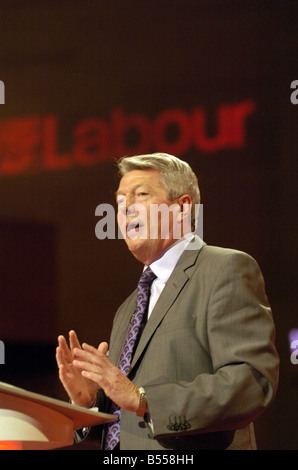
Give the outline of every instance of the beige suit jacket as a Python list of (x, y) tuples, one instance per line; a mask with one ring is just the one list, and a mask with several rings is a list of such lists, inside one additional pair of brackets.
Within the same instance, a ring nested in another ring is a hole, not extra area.
[[(255, 449), (252, 421), (266, 409), (274, 397), (278, 381), (279, 359), (274, 344), (275, 330), (271, 312), (265, 292), (263, 277), (255, 260), (243, 252), (204, 245), (196, 250), (188, 249), (183, 253), (159, 298), (147, 323), (134, 356), (129, 377), (134, 383), (145, 388), (151, 417), (140, 418), (134, 413), (122, 409), (120, 446), (122, 450), (154, 449)], [(116, 365), (136, 302), (136, 290), (122, 305), (115, 316), (110, 343), (110, 358)]]

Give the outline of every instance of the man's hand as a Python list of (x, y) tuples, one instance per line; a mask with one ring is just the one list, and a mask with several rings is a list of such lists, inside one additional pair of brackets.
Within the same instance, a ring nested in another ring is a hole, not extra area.
[(138, 387), (131, 382), (108, 358), (105, 351), (99, 347), (98, 349), (85, 343), (84, 343), (81, 348), (75, 348), (74, 350), (75, 358), (72, 365), (79, 371), (86, 380), (91, 380), (98, 388), (101, 387), (104, 391), (106, 395), (120, 407), (129, 411), (137, 412), (139, 404), (139, 398)]
[[(99, 386), (93, 381), (83, 376), (80, 370), (73, 365), (73, 360), (76, 358), (74, 350), (82, 350), (76, 334), (74, 331), (69, 331), (69, 347), (63, 335), (58, 337), (58, 346), (56, 350), (56, 358), (59, 369), (59, 377), (65, 389), (73, 403), (77, 405), (89, 408), (94, 404)], [(107, 343), (101, 343), (97, 349), (103, 353), (101, 354), (106, 354), (108, 346)]]

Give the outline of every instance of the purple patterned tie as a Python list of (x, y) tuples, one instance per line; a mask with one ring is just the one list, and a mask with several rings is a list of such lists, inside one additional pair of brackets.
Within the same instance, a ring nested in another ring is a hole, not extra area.
[[(141, 325), (144, 318), (144, 315), (147, 309), (150, 292), (150, 287), (156, 276), (149, 267), (143, 272), (138, 284), (138, 289), (136, 310), (130, 325), (122, 350), (118, 364), (119, 369), (126, 375), (128, 375), (132, 359), (140, 337), (141, 329)], [(114, 403), (112, 403), (109, 413), (117, 416), (119, 421), (109, 424), (107, 429), (104, 450), (111, 450), (118, 444), (120, 436), (120, 419), (121, 409)]]

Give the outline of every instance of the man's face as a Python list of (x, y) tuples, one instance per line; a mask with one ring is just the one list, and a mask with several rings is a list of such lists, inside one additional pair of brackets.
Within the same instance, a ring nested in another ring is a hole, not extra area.
[[(167, 196), (167, 191), (161, 180), (160, 173), (155, 170), (133, 170), (124, 175), (120, 182), (117, 192), (118, 213), (117, 218), (120, 230), (127, 244), (129, 249), (138, 260), (145, 264), (149, 264), (162, 255), (165, 250), (175, 241), (173, 234), (173, 227), (180, 211), (178, 201), (169, 200)], [(162, 204), (165, 209), (171, 207), (172, 210), (157, 214), (154, 209)], [(167, 217), (166, 223), (161, 225), (162, 217)], [(165, 227), (167, 234), (165, 231), (162, 227)]]

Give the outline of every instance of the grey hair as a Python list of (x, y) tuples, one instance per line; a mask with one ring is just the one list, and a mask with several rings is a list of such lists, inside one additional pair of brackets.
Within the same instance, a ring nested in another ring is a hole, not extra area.
[(174, 156), (164, 153), (152, 153), (154, 154), (149, 154), (120, 158), (117, 162), (120, 177), (123, 177), (127, 173), (134, 170), (147, 170), (152, 169), (160, 172), (162, 182), (167, 190), (167, 196), (171, 201), (185, 194), (190, 196), (192, 203), (192, 214), (191, 221), (193, 228), (195, 225), (195, 208), (196, 204), (200, 204), (200, 192), (197, 178), (195, 174), (188, 163)]

